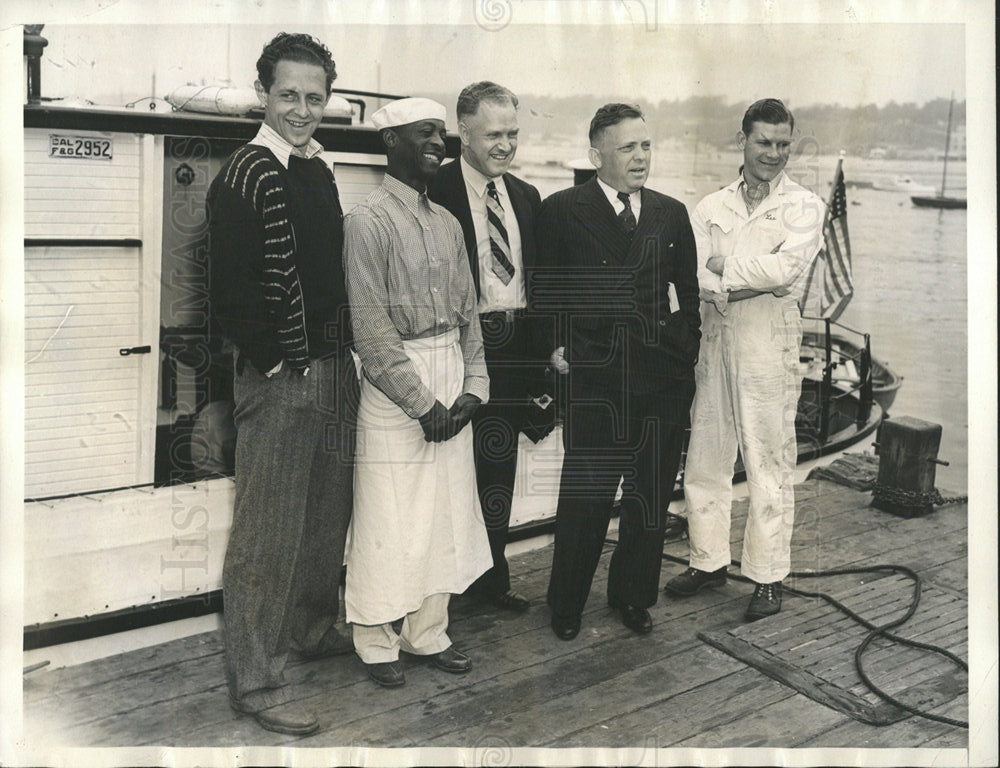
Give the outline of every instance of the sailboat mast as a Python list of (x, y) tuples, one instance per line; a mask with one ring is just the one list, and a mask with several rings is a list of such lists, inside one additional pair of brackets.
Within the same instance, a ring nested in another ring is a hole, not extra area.
[(954, 101), (954, 93), (952, 92), (949, 104), (948, 121), (947, 125), (946, 140), (941, 187), (941, 196), (944, 197), (945, 193), (946, 180), (948, 160), (948, 156), (950, 147), (950, 136), (952, 121), (952, 113)]

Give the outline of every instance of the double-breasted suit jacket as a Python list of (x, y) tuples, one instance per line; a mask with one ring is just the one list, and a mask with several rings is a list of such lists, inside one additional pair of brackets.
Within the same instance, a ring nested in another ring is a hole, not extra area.
[(537, 267), (529, 273), (529, 298), (538, 312), (552, 312), (557, 319), (557, 341), (566, 347), (565, 356), (570, 365), (570, 398), (616, 393), (663, 393), (670, 407), (667, 415), (681, 425), (687, 425), (700, 337), (700, 313), (695, 242), (684, 204), (658, 192), (643, 188), (638, 226), (631, 239), (622, 229), (614, 211), (595, 177), (587, 182), (556, 193), (545, 200), (541, 213)]

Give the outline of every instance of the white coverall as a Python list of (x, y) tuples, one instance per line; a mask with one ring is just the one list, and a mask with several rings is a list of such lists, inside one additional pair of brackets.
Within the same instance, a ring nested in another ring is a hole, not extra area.
[[(737, 181), (701, 200), (691, 218), (698, 251), (702, 322), (701, 350), (695, 373), (697, 388), (692, 407), (691, 435), (684, 476), (690, 539), (690, 567), (711, 572), (730, 563), (730, 528), (734, 463), (740, 450), (747, 473), (750, 501), (742, 554), (742, 574), (758, 583), (781, 581), (790, 570), (790, 544), (794, 517), (795, 417), (800, 390), (799, 353), (802, 331), (798, 301), (811, 263), (821, 247), (825, 209), (822, 199), (781, 173), (772, 181), (770, 194), (749, 214)], [(739, 301), (728, 302), (729, 291), (752, 289), (768, 293)], [(717, 254), (726, 258), (722, 276), (707, 270), (707, 260)]]

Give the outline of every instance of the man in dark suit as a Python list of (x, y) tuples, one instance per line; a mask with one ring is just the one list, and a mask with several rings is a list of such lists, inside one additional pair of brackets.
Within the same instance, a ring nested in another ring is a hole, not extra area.
[(460, 93), (457, 104), (458, 129), (462, 144), (460, 159), (442, 167), (427, 187), (429, 198), (449, 209), (462, 226), (478, 299), (478, 308), (490, 381), (490, 399), (473, 416), (474, 444), (478, 491), (491, 546), (493, 565), (469, 590), (497, 606), (519, 612), (529, 609), (529, 600), (511, 589), (509, 567), (504, 552), (509, 524), (516, 468), (519, 433), (538, 423), (539, 409), (530, 399), (546, 392), (544, 372), (550, 350), (534, 319), (527, 314), (526, 272), (535, 266), (536, 252), (534, 228), (541, 202), (537, 189), (507, 172), (516, 152), (518, 139), (517, 98), (510, 90), (487, 80), (469, 85)]
[(653, 629), (648, 609), (657, 599), (666, 511), (676, 477), (694, 389), (693, 371), (699, 348), (700, 324), (695, 242), (686, 209), (680, 202), (644, 187), (649, 172), (651, 140), (641, 110), (623, 103), (602, 106), (591, 121), (589, 155), (597, 177), (548, 197), (542, 205), (538, 235), (538, 268), (529, 276), (531, 299), (536, 310), (558, 316), (558, 345), (550, 362), (565, 379), (566, 400), (565, 453), (557, 512), (554, 555), (548, 595), (554, 633), (563, 640), (575, 638), (602, 549), (619, 483), (622, 487), (618, 544), (611, 558), (607, 592), (609, 605), (620, 612), (624, 625), (642, 634)]

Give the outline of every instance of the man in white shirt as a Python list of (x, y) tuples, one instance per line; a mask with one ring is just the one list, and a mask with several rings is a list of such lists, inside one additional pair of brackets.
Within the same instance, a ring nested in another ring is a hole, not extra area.
[[(529, 609), (529, 601), (511, 588), (509, 566), (504, 554), (510, 517), (516, 469), (519, 436), (522, 431), (541, 437), (530, 429), (543, 413), (530, 399), (548, 390), (544, 374), (548, 353), (542, 319), (528, 311), (526, 277), (536, 262), (535, 223), (541, 203), (537, 189), (508, 172), (518, 145), (517, 97), (509, 90), (488, 80), (468, 85), (459, 96), (457, 106), (458, 127), (462, 144), (461, 159), (444, 166), (428, 184), (429, 197), (449, 209), (462, 226), (477, 294), (479, 316), (490, 379), (490, 401), (475, 411), (473, 422), (478, 493), (490, 541), (493, 565), (468, 591), (501, 608), (521, 612)], [(550, 402), (546, 411), (550, 416), (556, 408)]]
[(730, 523), (734, 464), (739, 450), (747, 472), (750, 500), (741, 561), (742, 573), (757, 584), (745, 616), (752, 621), (780, 611), (782, 581), (790, 570), (790, 545), (794, 515), (795, 419), (802, 378), (798, 368), (802, 326), (798, 303), (809, 266), (822, 244), (824, 205), (816, 195), (788, 178), (784, 171), (792, 144), (794, 118), (778, 99), (763, 99), (748, 107), (737, 142), (745, 157), (740, 179), (701, 200), (691, 219), (697, 243), (703, 336), (700, 357), (695, 371), (697, 388), (692, 409), (692, 425), (684, 478), (690, 538), (690, 568), (667, 583), (664, 591), (675, 596), (693, 595), (704, 587), (724, 585), (730, 557)]

